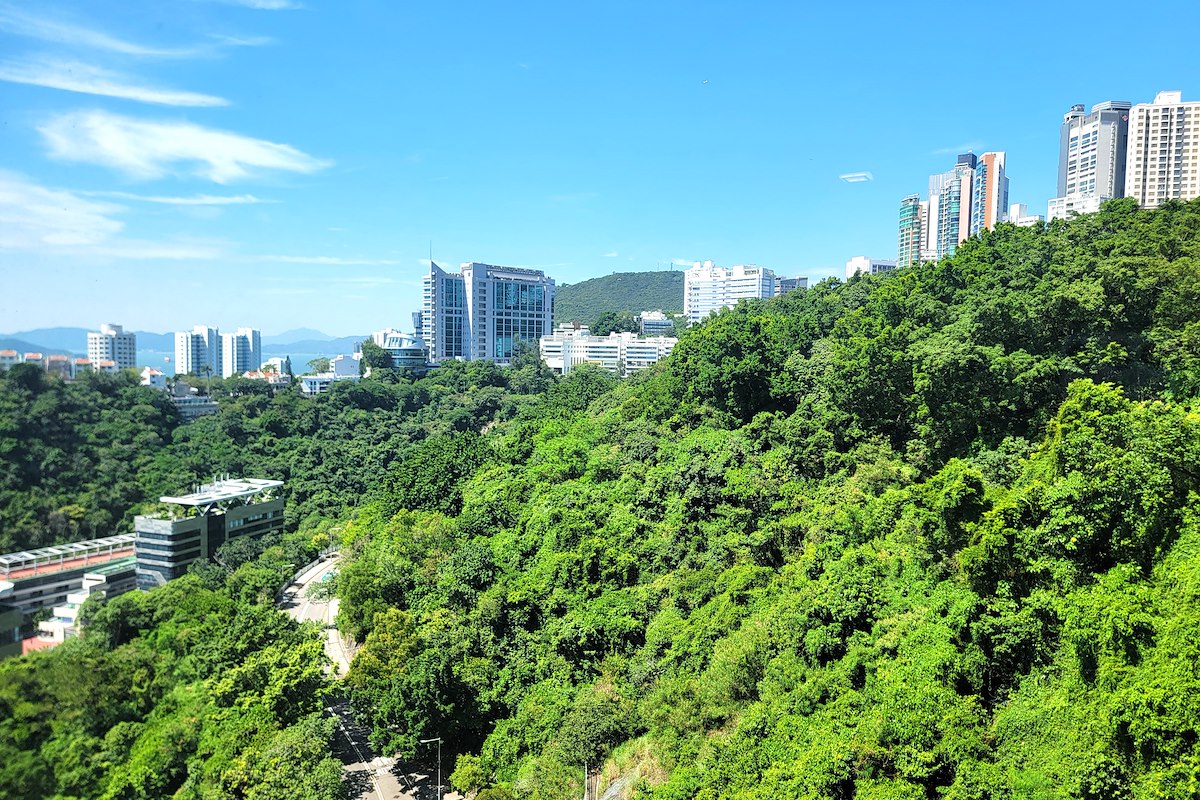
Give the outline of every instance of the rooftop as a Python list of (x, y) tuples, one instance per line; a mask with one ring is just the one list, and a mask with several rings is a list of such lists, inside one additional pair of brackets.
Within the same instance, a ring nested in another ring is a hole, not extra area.
[(111, 550), (118, 550), (132, 547), (136, 534), (119, 534), (114, 536), (41, 548), (33, 550), (0, 555), (0, 575), (12, 576), (16, 570), (51, 564), (58, 564)]
[(276, 480), (246, 478), (244, 479), (225, 479), (201, 486), (197, 492), (181, 496), (160, 496), (160, 502), (199, 507), (251, 496), (282, 486), (284, 482)]

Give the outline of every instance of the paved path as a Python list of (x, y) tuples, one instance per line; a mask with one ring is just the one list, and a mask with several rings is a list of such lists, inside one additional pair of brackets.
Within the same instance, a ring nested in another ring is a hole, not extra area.
[[(367, 732), (354, 721), (347, 702), (342, 700), (326, 709), (338, 720), (338, 734), (335, 740), (335, 755), (342, 760), (353, 798), (364, 800), (417, 800), (411, 790), (420, 791), (418, 784), (408, 775), (402, 772), (394, 759), (379, 756), (370, 746)], [(337, 608), (337, 599), (330, 602), (310, 599), (306, 596), (308, 587), (336, 568), (334, 560), (325, 560), (314, 565), (303, 573), (281, 593), (279, 607), (298, 621), (314, 621), (325, 629), (325, 650), (331, 662), (330, 671), (338, 678), (346, 676), (352, 656), (334, 624)]]

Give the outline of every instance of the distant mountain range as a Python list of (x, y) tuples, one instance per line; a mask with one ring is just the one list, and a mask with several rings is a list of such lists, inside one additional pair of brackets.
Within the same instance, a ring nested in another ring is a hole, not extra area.
[[(0, 335), (0, 349), (13, 349), (19, 352), (41, 352), (45, 354), (72, 354), (86, 356), (88, 328), (66, 327), (55, 327), (30, 330)], [(370, 337), (366, 335), (335, 338), (314, 329), (299, 328), (276, 335), (262, 337), (263, 353), (283, 355), (294, 353), (329, 355), (352, 352), (355, 344)], [(159, 333), (135, 331), (138, 351), (174, 352), (174, 333)]]
[(591, 324), (601, 313), (627, 311), (637, 313), (650, 310), (683, 311), (683, 271), (651, 271), (645, 272), (617, 273), (584, 281), (577, 284), (565, 284), (555, 287), (555, 323), (578, 321)]

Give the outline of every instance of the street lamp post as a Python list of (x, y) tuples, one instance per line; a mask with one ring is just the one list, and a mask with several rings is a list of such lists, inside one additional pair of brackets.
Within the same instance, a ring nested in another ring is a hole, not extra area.
[(428, 743), (437, 742), (438, 748), (437, 786), (437, 800), (442, 800), (441, 769), (441, 753), (442, 737), (436, 737), (428, 739), (419, 740), (419, 743)]

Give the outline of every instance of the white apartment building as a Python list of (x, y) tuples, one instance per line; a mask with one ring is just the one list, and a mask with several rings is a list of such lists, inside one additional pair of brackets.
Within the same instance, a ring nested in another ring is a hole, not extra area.
[(166, 377), (160, 370), (147, 366), (141, 371), (140, 375), (141, 379), (140, 384), (164, 390), (167, 388)]
[(108, 323), (100, 325), (100, 332), (88, 332), (87, 337), (88, 358), (94, 365), (108, 360), (114, 363), (117, 370), (136, 367), (136, 336), (133, 332), (125, 333), (122, 326)]
[(606, 336), (592, 336), (586, 326), (562, 324), (551, 335), (540, 337), (539, 352), (548, 367), (564, 375), (582, 364), (593, 364), (621, 377), (643, 369), (669, 355), (678, 340), (673, 337), (660, 336), (640, 338), (632, 332), (614, 332)]
[(539, 270), (489, 265), (473, 262), (461, 264), (459, 275), (450, 274), (431, 262), (429, 273), (425, 276), (420, 335), (428, 349), (428, 360), (435, 362), (445, 359), (484, 360), (505, 363), (510, 359), (517, 341), (535, 342), (552, 331), (554, 281)]
[(775, 296), (775, 275), (772, 270), (752, 265), (739, 265), (728, 268), (717, 267), (712, 260), (694, 263), (693, 267), (687, 270), (684, 277), (684, 313), (687, 318), (689, 326), (698, 323), (712, 313), (724, 308), (734, 306), (740, 299), (765, 299)]
[(242, 374), (248, 371), (257, 371), (262, 364), (261, 335), (260, 330), (249, 328), (239, 328), (235, 333), (221, 334), (221, 375), (226, 378)]
[(221, 351), (221, 338), (216, 327), (196, 325), (191, 332), (181, 331), (175, 333), (175, 373), (203, 376), (221, 375), (222, 364)]
[(1103, 201), (1124, 196), (1125, 190), (1130, 103), (1125, 101), (1107, 101), (1093, 106), (1086, 115), (1082, 104), (1075, 104), (1064, 116), (1060, 131), (1060, 146), (1057, 191), (1058, 196), (1049, 201), (1047, 216), (1050, 220), (1067, 217), (1072, 213), (1090, 213), (1098, 210)]
[(1134, 197), (1142, 208), (1155, 208), (1167, 199), (1190, 200), (1200, 196), (1200, 101), (1184, 102), (1180, 91), (1162, 91), (1157, 94), (1153, 102), (1134, 105), (1129, 112), (1124, 196)]
[(845, 269), (846, 279), (852, 278), (857, 274), (875, 274), (896, 269), (898, 261), (882, 259), (872, 259), (865, 256), (855, 256), (846, 262)]

